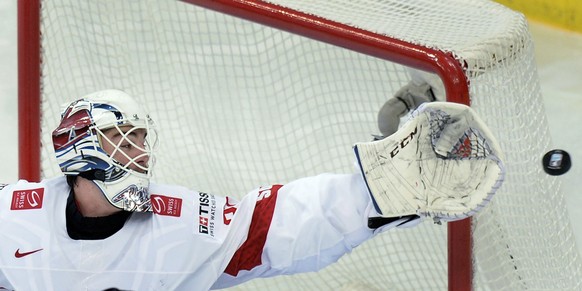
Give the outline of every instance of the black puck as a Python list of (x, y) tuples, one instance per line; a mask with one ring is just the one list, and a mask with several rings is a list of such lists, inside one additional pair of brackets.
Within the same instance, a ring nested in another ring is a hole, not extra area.
[(559, 149), (555, 149), (547, 152), (543, 157), (542, 162), (544, 171), (548, 174), (554, 176), (561, 175), (567, 172), (571, 167), (571, 160), (570, 156), (566, 151)]

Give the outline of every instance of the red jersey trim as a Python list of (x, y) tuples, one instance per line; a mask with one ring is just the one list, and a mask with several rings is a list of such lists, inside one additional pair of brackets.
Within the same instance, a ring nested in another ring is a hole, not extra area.
[(238, 248), (224, 272), (235, 277), (242, 270), (249, 270), (261, 264), (261, 257), (268, 233), (272, 220), (277, 198), (277, 194), (282, 185), (274, 185), (270, 188), (260, 190), (258, 195), (249, 230), (247, 240)]

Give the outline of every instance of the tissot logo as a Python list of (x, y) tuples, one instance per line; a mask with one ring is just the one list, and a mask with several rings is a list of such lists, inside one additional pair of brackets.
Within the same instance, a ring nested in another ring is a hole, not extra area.
[(199, 232), (205, 234), (209, 234), (208, 223), (209, 212), (210, 208), (209, 201), (209, 194), (201, 192), (199, 194)]
[(180, 217), (181, 213), (182, 203), (182, 199), (178, 198), (152, 194), (150, 198), (152, 206), (153, 212), (160, 215)]
[(44, 188), (40, 188), (36, 189), (22, 190), (17, 190), (13, 192), (12, 202), (11, 206), (11, 210), (21, 210), (34, 209), (38, 209), (42, 208), (43, 199), (44, 195)]
[(204, 192), (199, 192), (198, 207), (198, 233), (203, 234), (209, 235), (214, 237), (215, 224), (216, 216), (216, 200), (215, 196)]

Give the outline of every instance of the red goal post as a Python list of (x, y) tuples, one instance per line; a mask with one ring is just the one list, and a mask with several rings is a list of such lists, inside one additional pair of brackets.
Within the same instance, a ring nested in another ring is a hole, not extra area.
[[(398, 243), (403, 232), (389, 233), (351, 254), (338, 268), (320, 274), (301, 276), (299, 286), (322, 290), (354, 281), (373, 290), (380, 288), (439, 288), (445, 285), (451, 290), (513, 290), (561, 286), (565, 289), (582, 286), (581, 263), (566, 219), (557, 181), (548, 179), (538, 170), (531, 170), (535, 162), (530, 159), (550, 145), (533, 57), (533, 48), (524, 17), (493, 2), (476, 0), (418, 1), (393, 1), (375, 10), (386, 15), (370, 15), (381, 27), (371, 27), (359, 22), (358, 14), (372, 12), (366, 6), (379, 5), (377, 1), (333, 1), (311, 5), (310, 1), (219, 0), (215, 1), (190, 0), (174, 3), (121, 4), (107, 1), (97, 4), (84, 4), (66, 0), (51, 1), (19, 0), (19, 177), (34, 181), (55, 173), (46, 136), (57, 110), (49, 103), (62, 102), (89, 92), (81, 90), (98, 89), (112, 85), (144, 96), (153, 95), (148, 102), (155, 102), (161, 121), (173, 122), (176, 111), (161, 112), (167, 102), (177, 102), (179, 116), (203, 114), (188, 108), (216, 105), (197, 96), (197, 87), (230, 73), (228, 68), (211, 75), (228, 61), (205, 55), (211, 47), (213, 56), (232, 52), (233, 70), (246, 61), (239, 57), (247, 48), (229, 50), (227, 38), (234, 38), (238, 30), (248, 33), (270, 27), (296, 36), (281, 35), (281, 40), (291, 39), (295, 48), (321, 42), (353, 52), (347, 59), (368, 57), (437, 75), (444, 86), (447, 101), (473, 105), (500, 139), (502, 147), (507, 154), (508, 178), (493, 204), (475, 219), (449, 223), (447, 234), (448, 254), (444, 270), (449, 279), (443, 279), (440, 271), (441, 259), (431, 257), (430, 240), (446, 239), (437, 233), (425, 242), (410, 247), (414, 255), (403, 252), (406, 267), (397, 269), (403, 262), (400, 255), (386, 254), (403, 248)], [(556, 223), (535, 235), (544, 241), (536, 244), (529, 235), (540, 210), (551, 210), (546, 218)], [(256, 177), (251, 172), (260, 170), (260, 161), (256, 168), (240, 167), (240, 176), (233, 176), (233, 181), (263, 182), (265, 176)], [(214, 88), (222, 92), (213, 97), (245, 107), (267, 102), (259, 97), (245, 103), (222, 96), (238, 89), (235, 85), (234, 89)], [(176, 183), (191, 183), (172, 176), (169, 165), (162, 164), (159, 178)], [(244, 71), (242, 87), (258, 82), (260, 90), (274, 80), (262, 81), (253, 80), (253, 71)], [(283, 277), (284, 282), (266, 280), (264, 284), (273, 290), (297, 287)], [(422, 240), (423, 232), (444, 227), (429, 225), (420, 230), (410, 230), (411, 241)], [(187, 140), (186, 145), (215, 158), (219, 156), (198, 143)], [(293, 111), (298, 105), (283, 99), (299, 92), (310, 91), (310, 87), (297, 90), (277, 102)], [(223, 175), (249, 161), (242, 160), (223, 168), (211, 167)], [(264, 172), (281, 173), (281, 179), (290, 179), (299, 175), (275, 168)], [(373, 268), (389, 271), (367, 281), (363, 280)], [(194, 172), (202, 181), (197, 184), (207, 187), (217, 181)], [(212, 138), (212, 129), (227, 132), (231, 123), (210, 128), (206, 138)], [(229, 20), (228, 16), (212, 14), (209, 9), (259, 24)], [(185, 133), (168, 128), (170, 141), (183, 137)], [(286, 132), (305, 130), (305, 123), (289, 130), (284, 123), (278, 129)], [(294, 56), (292, 51), (277, 73), (286, 66), (293, 67)], [(399, 80), (384, 94), (388, 99), (403, 82)], [(316, 123), (328, 131), (328, 120), (322, 121), (316, 118), (306, 124)], [(228, 121), (218, 119), (194, 131), (197, 135), (206, 127)], [(277, 153), (282, 154), (295, 151), (296, 144), (290, 144)], [(201, 31), (209, 42), (199, 46), (196, 39)], [(376, 113), (375, 100), (364, 111), (367, 115)], [(169, 99), (185, 93), (193, 102)], [(354, 98), (348, 106), (360, 111), (359, 99)], [(233, 185), (215, 189), (232, 195)], [(343, 264), (359, 269), (359, 274), (343, 270)], [(111, 37), (125, 46), (111, 49)], [(150, 65), (146, 56), (151, 45), (154, 62)], [(253, 45), (253, 41), (241, 36), (240, 45)], [(309, 53), (328, 48), (321, 46), (298, 52)], [(325, 90), (331, 81), (323, 79), (319, 90)], [(302, 107), (297, 116), (304, 118), (309, 107)], [(421, 259), (435, 266), (423, 270)], [(319, 170), (321, 161), (306, 163)], [(316, 102), (311, 99), (298, 99), (298, 103)], [(279, 90), (285, 84), (275, 84), (272, 92)], [(208, 62), (191, 55), (204, 54)], [(391, 24), (395, 19), (404, 19), (405, 23)], [(412, 279), (407, 272), (418, 273), (418, 278)], [(263, 34), (258, 32), (250, 37), (261, 39)], [(105, 52), (85, 52), (96, 47)], [(135, 23), (143, 24), (146, 29), (135, 28)], [(103, 18), (120, 22), (110, 25)], [(357, 117), (348, 116), (344, 117), (348, 123)], [(170, 32), (183, 29), (188, 30), (182, 34)], [(545, 256), (530, 255), (543, 250)], [(344, 111), (329, 110), (337, 116)], [(222, 35), (222, 28), (233, 34)], [(344, 123), (333, 134), (341, 133)], [(350, 275), (357, 279), (349, 280), (342, 277)], [(514, 135), (525, 127), (529, 131)], [(274, 44), (258, 43), (265, 48)], [(531, 204), (531, 197), (537, 198), (536, 204)], [(405, 31), (391, 32), (404, 27)], [(156, 30), (153, 37), (148, 30)], [(352, 136), (343, 140), (354, 141)], [(164, 155), (172, 156), (169, 149)], [(397, 266), (393, 272), (389, 265)]]

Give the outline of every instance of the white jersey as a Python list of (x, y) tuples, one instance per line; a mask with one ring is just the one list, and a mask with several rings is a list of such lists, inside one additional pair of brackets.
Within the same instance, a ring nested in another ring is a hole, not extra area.
[(112, 288), (127, 290), (205, 290), (232, 286), (254, 278), (318, 270), (335, 261), (375, 234), (367, 226), (367, 218), (375, 211), (360, 175), (323, 175), (301, 179), (283, 186), (278, 185), (256, 189), (240, 200), (189, 190), (182, 187), (152, 184), (150, 190), (154, 213), (134, 213), (120, 230), (108, 238), (100, 240), (72, 240), (67, 233), (65, 211), (69, 188), (64, 177), (54, 178), (37, 183), (21, 182), (5, 186), (0, 192), (0, 290), (101, 290)]

